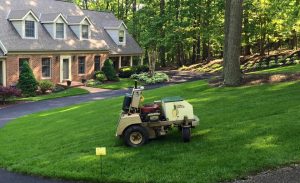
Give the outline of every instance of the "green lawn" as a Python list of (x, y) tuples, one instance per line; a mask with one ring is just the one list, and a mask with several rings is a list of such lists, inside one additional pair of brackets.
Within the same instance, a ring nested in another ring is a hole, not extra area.
[(71, 88), (60, 92), (48, 94), (49, 95), (42, 95), (34, 97), (20, 98), (17, 100), (26, 101), (38, 101), (52, 99), (65, 97), (70, 96), (80, 95), (84, 94), (88, 94), (89, 92), (87, 90), (79, 88)]
[(299, 73), (300, 71), (300, 64), (298, 64), (296, 65), (287, 66), (283, 67), (279, 67), (271, 69), (264, 70), (260, 71), (253, 72), (251, 73), (260, 74), (264, 74), (273, 73), (271, 74), (278, 73)]
[[(84, 180), (108, 182), (203, 182), (213, 182), (230, 180), (270, 168), (300, 162), (300, 102), (300, 82), (293, 82), (270, 85), (251, 86), (235, 88), (210, 88), (204, 80), (161, 88), (145, 92), (144, 96), (148, 102), (168, 96), (183, 96), (194, 105), (195, 112), (201, 119), (200, 126), (193, 130), (192, 142), (186, 144), (182, 143), (180, 135), (175, 129), (165, 138), (154, 140), (145, 146), (135, 149), (125, 147), (121, 141), (115, 138), (115, 131), (122, 103), (122, 97), (92, 102), (25, 116), (10, 123), (0, 130), (0, 166), (13, 171), (67, 179)], [(95, 156), (95, 147), (107, 147), (108, 155), (103, 158), (104, 176), (100, 177), (100, 159)]]
[(116, 82), (110, 82), (102, 84), (96, 87), (98, 88), (109, 89), (114, 90), (125, 89), (131, 87), (135, 86), (134, 85), (134, 80), (127, 78), (120, 78), (120, 81)]

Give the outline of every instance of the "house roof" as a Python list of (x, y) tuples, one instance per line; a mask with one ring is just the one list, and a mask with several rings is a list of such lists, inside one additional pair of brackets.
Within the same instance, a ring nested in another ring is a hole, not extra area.
[[(126, 45), (117, 45), (113, 40), (107, 33), (105, 29), (104, 31), (106, 32), (105, 37), (105, 39), (110, 48), (110, 50), (111, 54), (120, 55), (127, 55), (134, 54), (139, 55), (143, 53), (143, 51), (139, 45), (132, 36), (132, 35), (129, 34), (128, 30), (125, 30), (126, 34)], [(120, 23), (123, 23), (123, 21), (119, 21), (113, 14), (114, 13), (106, 12), (100, 12), (87, 10), (83, 10), (85, 14), (86, 14), (95, 22), (93, 22), (95, 27), (98, 28), (105, 27), (108, 25), (112, 26), (113, 25), (108, 23), (113, 22), (115, 22), (114, 26), (115, 25), (120, 26), (119, 22)]]
[(12, 20), (21, 20), (27, 16), (25, 15), (32, 14), (36, 20), (38, 20), (38, 18), (34, 12), (30, 9), (24, 9), (20, 10), (11, 10), (8, 15), (7, 18), (7, 19)]
[(0, 51), (0, 57), (3, 56), (4, 56), (4, 54), (1, 48)]
[(67, 24), (68, 22), (64, 16), (63, 17), (62, 13), (43, 13), (42, 15), (41, 13), (40, 20), (43, 24), (44, 23), (49, 22), (47, 23), (52, 22), (56, 21), (56, 20), (59, 16), (62, 17), (63, 21), (64, 20)]
[[(51, 51), (95, 51), (104, 50), (109, 51), (113, 54), (141, 54), (142, 51), (138, 44), (134, 41), (131, 35), (127, 31), (126, 46), (117, 46), (105, 30), (105, 22), (108, 25), (116, 25), (120, 23), (112, 13), (82, 10), (79, 7), (72, 3), (54, 0), (32, 0), (28, 1), (20, 0), (0, 0), (0, 21), (1, 27), (0, 36), (0, 40), (6, 48), (8, 52), (22, 52)], [(67, 20), (70, 25), (75, 24), (82, 21), (88, 17), (93, 24), (91, 27), (91, 38), (88, 40), (79, 40), (71, 29), (67, 27), (67, 38), (64, 40), (59, 40), (53, 39), (46, 29), (43, 24), (39, 23), (38, 26), (38, 39), (22, 39), (12, 24), (12, 23), (6, 19), (22, 19), (29, 11), (30, 9), (36, 15), (40, 15), (41, 22), (46, 21), (53, 21), (61, 13)], [(24, 10), (17, 10), (20, 6)]]

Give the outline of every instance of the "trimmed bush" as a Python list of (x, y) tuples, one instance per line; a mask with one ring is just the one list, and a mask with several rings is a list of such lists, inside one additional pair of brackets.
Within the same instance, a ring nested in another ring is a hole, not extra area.
[(135, 79), (147, 84), (151, 84), (162, 83), (168, 81), (169, 81), (169, 76), (167, 74), (159, 72), (156, 72), (152, 78), (148, 73), (134, 74), (130, 77), (133, 79)]
[(146, 73), (149, 72), (149, 67), (146, 65), (137, 65), (139, 66), (134, 66), (134, 73), (138, 74), (142, 73)]
[(104, 73), (105, 72), (100, 71), (96, 71), (98, 72), (95, 72), (95, 79), (100, 82), (103, 82), (108, 79), (106, 77)]
[(48, 90), (52, 90), (54, 87), (54, 85), (51, 81), (47, 80), (43, 80), (39, 82), (39, 86), (42, 93), (43, 94), (45, 94)]
[(107, 80), (112, 81), (117, 81), (118, 79), (117, 75), (116, 77), (116, 72), (113, 66), (113, 62), (109, 59), (107, 59), (104, 63), (104, 65), (102, 69), (102, 70), (105, 74), (105, 75), (107, 78)]
[(101, 82), (96, 80), (90, 79), (92, 80), (88, 80), (86, 85), (89, 87), (94, 87), (101, 84)]
[(36, 95), (36, 91), (38, 88), (38, 83), (34, 76), (33, 72), (28, 63), (29, 62), (23, 62), (20, 75), (19, 80), (17, 87), (19, 88), (24, 96), (34, 96)]
[(9, 87), (0, 86), (0, 99), (1, 103), (5, 104), (4, 103), (10, 98), (13, 97), (17, 97), (21, 96), (21, 92), (20, 90), (15, 88)]
[(135, 73), (133, 72), (135, 71), (133, 67), (122, 67), (124, 68), (120, 68), (119, 71), (119, 77), (122, 78), (130, 78), (131, 75)]

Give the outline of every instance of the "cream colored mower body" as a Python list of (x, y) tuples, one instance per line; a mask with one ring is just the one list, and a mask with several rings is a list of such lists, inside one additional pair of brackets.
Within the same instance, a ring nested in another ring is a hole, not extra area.
[(126, 94), (123, 104), (123, 110), (120, 116), (116, 135), (124, 140), (125, 144), (132, 147), (137, 147), (147, 143), (149, 139), (153, 139), (157, 137), (166, 135), (168, 131), (173, 127), (178, 127), (182, 134), (182, 138), (184, 142), (189, 142), (191, 137), (191, 129), (199, 125), (199, 118), (193, 114), (193, 106), (189, 103), (180, 97), (173, 97), (165, 98), (159, 101), (156, 101), (152, 104), (147, 104), (143, 106), (140, 104), (143, 100), (142, 92), (144, 88), (142, 87), (137, 87), (137, 83), (130, 94)]

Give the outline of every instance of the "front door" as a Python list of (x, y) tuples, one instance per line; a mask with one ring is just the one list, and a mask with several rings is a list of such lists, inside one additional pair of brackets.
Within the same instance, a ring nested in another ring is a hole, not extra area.
[(69, 80), (69, 59), (63, 59), (63, 80)]
[(4, 85), (4, 83), (3, 78), (4, 80), (3, 73), (3, 61), (0, 61), (0, 86)]
[(60, 82), (63, 82), (67, 80), (71, 80), (72, 79), (71, 76), (71, 56), (61, 56), (60, 61)]

